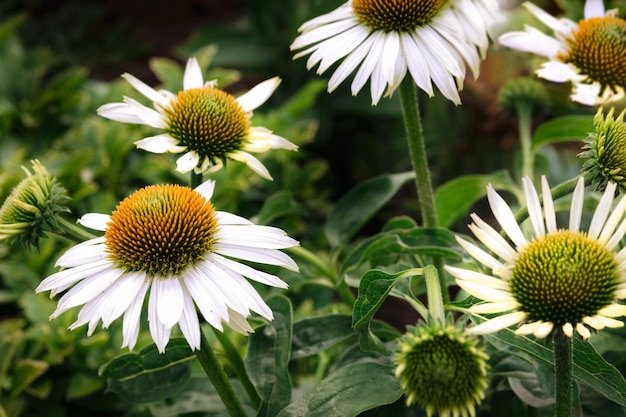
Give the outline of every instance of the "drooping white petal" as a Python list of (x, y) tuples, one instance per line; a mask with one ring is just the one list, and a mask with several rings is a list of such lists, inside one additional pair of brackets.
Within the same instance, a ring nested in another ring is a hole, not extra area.
[(240, 151), (235, 151), (228, 156), (233, 159), (244, 163), (255, 172), (262, 177), (268, 180), (273, 180), (269, 172), (265, 166), (255, 157), (247, 152)]
[(522, 322), (527, 318), (527, 313), (523, 312), (512, 312), (514, 313), (505, 314), (488, 320), (478, 325), (466, 328), (466, 332), (470, 334), (489, 334), (509, 327)]
[(190, 268), (185, 272), (184, 283), (198, 308), (205, 320), (213, 327), (221, 331), (222, 327), (221, 322), (224, 317), (227, 317), (226, 295), (222, 294), (221, 290), (214, 285), (212, 279), (204, 274), (210, 272), (210, 270), (199, 265), (197, 268)]
[(549, 61), (542, 64), (540, 68), (536, 72), (537, 76), (555, 82), (580, 81), (584, 80), (586, 77), (579, 74), (577, 70), (573, 65), (557, 61)]
[(186, 173), (192, 170), (197, 166), (200, 159), (199, 154), (195, 151), (189, 151), (177, 159), (176, 163), (177, 167), (176, 170), (181, 173)]
[(192, 350), (196, 350), (200, 349), (201, 338), (200, 331), (200, 325), (194, 303), (187, 289), (183, 287), (183, 312), (179, 321), (179, 326), (181, 330)]
[(250, 225), (223, 225), (216, 234), (217, 238), (226, 242), (231, 245), (240, 245), (250, 247), (270, 249), (282, 249), (299, 245), (297, 241), (290, 237), (281, 229), (268, 226)]
[(489, 225), (473, 213), (470, 216), (475, 223), (468, 226), (470, 229), (481, 242), (497, 255), (507, 262), (512, 262), (517, 257), (517, 253), (502, 236)]
[(578, 323), (576, 326), (576, 330), (580, 335), (583, 340), (588, 340), (591, 335), (591, 333), (587, 327), (581, 323)]
[(239, 274), (255, 281), (271, 286), (281, 288), (287, 288), (288, 286), (286, 283), (276, 276), (260, 271), (241, 263), (236, 262), (224, 257), (214, 254), (212, 258), (214, 262)]
[(246, 335), (255, 331), (253, 329), (249, 324), (246, 319), (247, 316), (241, 314), (233, 310), (229, 309), (229, 314), (228, 318), (227, 323), (231, 328), (241, 334)]
[(140, 149), (159, 154), (168, 152), (173, 153), (179, 153), (185, 151), (188, 147), (179, 145), (179, 141), (167, 134), (163, 134), (145, 138), (134, 142), (134, 143), (138, 149)]
[(507, 300), (511, 298), (510, 292), (509, 291), (492, 288), (487, 285), (473, 281), (465, 280), (461, 279), (457, 279), (457, 284), (459, 286), (470, 294), (485, 301), (498, 302), (506, 299)]
[(97, 110), (98, 115), (105, 118), (116, 121), (124, 123), (137, 124), (142, 124), (144, 123), (142, 119), (138, 117), (133, 109), (125, 103), (107, 103), (107, 104), (100, 106)]
[(165, 348), (169, 340), (171, 332), (171, 327), (167, 327), (160, 322), (159, 318), (158, 301), (158, 297), (155, 297), (153, 292), (155, 283), (157, 279), (156, 277), (152, 282), (152, 287), (149, 298), (148, 305), (148, 318), (150, 334), (160, 354), (165, 352)]
[[(623, 218), (626, 211), (626, 196), (623, 196), (615, 207), (611, 212), (609, 217), (603, 226), (602, 231), (598, 239), (599, 242), (603, 243), (607, 243), (612, 237), (619, 225)], [(623, 231), (621, 235), (623, 238)], [(607, 193), (608, 191), (608, 185), (607, 187)], [(613, 249), (610, 246), (609, 249)]]
[(227, 256), (249, 261), (271, 265), (280, 266), (293, 271), (298, 271), (298, 266), (289, 256), (279, 250), (256, 248), (252, 248), (236, 245), (231, 245), (225, 242), (218, 241), (215, 245), (215, 252)]
[(552, 233), (557, 230), (556, 219), (556, 215), (549, 185), (545, 176), (541, 176), (542, 186), (542, 193), (545, 219), (547, 232)]
[(133, 88), (146, 97), (152, 101), (158, 103), (162, 105), (167, 105), (169, 101), (165, 96), (132, 75), (128, 73), (125, 73), (121, 75)]
[(521, 51), (534, 53), (552, 59), (560, 52), (563, 47), (560, 42), (553, 38), (530, 26), (526, 26), (524, 31), (509, 32), (502, 35), (497, 39), (499, 43), (507, 47)]
[(568, 26), (564, 25), (562, 21), (553, 17), (553, 16), (543, 10), (532, 3), (526, 2), (522, 5), (525, 7), (536, 17), (543, 23), (555, 31), (564, 32), (564, 33), (568, 31)]
[(513, 310), (519, 307), (519, 303), (513, 299), (508, 299), (510, 300), (496, 302), (484, 303), (477, 304), (472, 306), (471, 309), (472, 312), (478, 314), (488, 314), (499, 313)]
[(103, 244), (105, 240), (104, 236), (92, 239), (91, 239), (73, 247), (60, 257), (56, 264), (63, 268), (70, 268), (82, 266), (87, 266), (95, 262), (103, 260), (107, 258), (106, 248)]
[(194, 190), (201, 194), (204, 198), (210, 201), (211, 198), (214, 192), (216, 182), (212, 180), (206, 180), (195, 188)]
[(39, 284), (35, 291), (37, 293), (52, 290), (51, 298), (56, 293), (63, 291), (88, 276), (100, 274), (112, 268), (112, 264), (108, 259), (104, 259), (92, 263), (60, 271), (49, 276), (42, 281)]
[(487, 287), (508, 292), (510, 291), (510, 287), (508, 283), (500, 279), (475, 271), (467, 269), (449, 266), (445, 265), (445, 270), (458, 279), (463, 281), (470, 282)]
[(160, 278), (158, 277), (153, 280), (150, 297), (155, 299), (156, 316), (160, 323), (167, 328), (173, 327), (180, 319), (183, 312), (184, 302), (183, 291), (178, 278)]
[(142, 122), (144, 124), (156, 128), (160, 128), (162, 129), (168, 127), (162, 115), (156, 111), (152, 109), (147, 107), (135, 100), (129, 97), (124, 97), (124, 101), (131, 109)]
[(458, 236), (455, 237), (457, 241), (468, 253), (482, 264), (486, 266), (492, 270), (492, 271), (503, 267), (503, 264), (495, 258), (477, 246), (463, 239)]

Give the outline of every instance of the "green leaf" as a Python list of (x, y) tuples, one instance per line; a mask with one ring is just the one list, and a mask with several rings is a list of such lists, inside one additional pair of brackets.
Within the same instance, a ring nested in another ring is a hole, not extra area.
[(354, 305), (352, 322), (354, 330), (359, 333), (359, 341), (361, 349), (365, 351), (373, 350), (383, 354), (388, 355), (387, 350), (379, 338), (370, 329), (371, 323), (373, 316), (378, 310), (388, 295), (392, 288), (399, 280), (409, 276), (406, 270), (395, 274), (389, 274), (380, 270), (369, 270), (363, 276), (359, 288), (358, 297)]
[(15, 398), (27, 388), (34, 381), (40, 376), (46, 372), (49, 366), (48, 363), (43, 361), (28, 358), (18, 361), (12, 373), (13, 381), (13, 386), (11, 392), (11, 397)]
[(155, 57), (149, 60), (149, 66), (152, 71), (157, 77), (161, 83), (161, 88), (171, 91), (177, 91), (182, 90), (183, 70), (179, 63), (169, 58), (163, 58)]
[(70, 401), (86, 397), (98, 391), (103, 387), (103, 380), (93, 373), (80, 372), (76, 372), (71, 375), (67, 389), (65, 398)]
[(291, 401), (291, 383), (288, 365), (290, 357), (292, 338), (292, 308), (290, 300), (281, 295), (268, 298), (267, 303), (274, 313), (274, 320), (259, 327), (249, 336), (248, 348), (245, 359), (246, 368), (253, 383), (262, 399), (257, 416), (274, 416)]
[(532, 152), (536, 152), (540, 148), (550, 143), (560, 142), (577, 141), (581, 142), (587, 137), (589, 132), (594, 132), (595, 130), (593, 123), (593, 116), (589, 115), (567, 115), (551, 120), (538, 126), (533, 136)]
[(347, 339), (356, 335), (352, 327), (352, 316), (336, 314), (324, 316), (309, 318), (298, 321), (294, 323), (293, 330), (292, 351), (291, 358), (296, 359), (313, 355), (319, 352), (327, 349)]
[(374, 214), (381, 208), (397, 193), (401, 186), (414, 177), (413, 172), (382, 175), (365, 181), (359, 184), (342, 197), (329, 214), (325, 228), (325, 233), (331, 247), (337, 247), (349, 241)]
[(181, 390), (188, 381), (190, 375), (192, 362), (195, 356), (184, 338), (174, 338), (169, 341), (165, 353), (160, 354), (154, 343), (142, 349), (138, 354), (132, 353), (122, 355), (115, 358), (103, 367), (100, 372), (101, 376), (106, 378), (108, 390), (115, 392), (123, 399), (131, 403), (155, 401), (172, 396)]
[(395, 378), (393, 366), (370, 362), (361, 362), (347, 365), (332, 373), (318, 385), (299, 399), (280, 412), (277, 417), (299, 417), (303, 416), (312, 417), (351, 417), (356, 416), (365, 411), (384, 405), (393, 403), (401, 397), (403, 392), (396, 377)]
[(274, 194), (268, 198), (266, 200), (254, 221), (255, 223), (264, 225), (269, 223), (278, 218), (293, 215), (300, 215), (304, 217), (306, 214), (304, 207), (295, 200), (292, 193), (286, 190), (282, 190)]
[[(574, 339), (573, 347), (574, 355), (574, 364), (573, 375), (577, 381), (585, 384), (600, 393), (613, 402), (626, 406), (626, 381), (617, 369), (605, 361), (588, 342)], [(554, 354), (551, 349), (538, 342), (516, 334), (508, 328), (493, 334), (483, 336), (497, 347), (501, 349), (512, 348), (512, 352), (517, 352), (539, 361), (554, 368)]]
[(515, 192), (516, 186), (507, 170), (502, 170), (490, 174), (480, 175), (473, 175), (459, 176), (452, 180), (447, 182), (438, 188), (435, 193), (435, 205), (437, 209), (438, 221), (439, 226), (444, 227), (450, 227), (456, 221), (468, 214), (469, 210), (477, 201), (486, 196), (486, 187), (490, 182), (494, 188), (507, 190)]
[(410, 254), (414, 255), (418, 254), (447, 257), (460, 258), (464, 253), (456, 242), (454, 234), (450, 230), (441, 228), (429, 228), (416, 227), (407, 230), (397, 229), (375, 235), (363, 241), (347, 256), (340, 269), (340, 277), (344, 275), (349, 270), (370, 261), (373, 267), (377, 266), (376, 259), (380, 257), (388, 259), (389, 256), (396, 255)]

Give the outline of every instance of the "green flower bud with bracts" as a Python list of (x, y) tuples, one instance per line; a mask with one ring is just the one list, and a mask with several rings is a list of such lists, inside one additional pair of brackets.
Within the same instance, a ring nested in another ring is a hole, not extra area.
[(498, 102), (501, 108), (509, 115), (517, 115), (517, 106), (521, 105), (528, 106), (538, 113), (542, 113), (548, 110), (551, 104), (551, 99), (546, 89), (542, 83), (532, 78), (526, 77), (521, 77), (507, 82), (500, 90), (498, 96)]
[(626, 190), (626, 125), (624, 118), (626, 110), (622, 111), (618, 117), (613, 118), (614, 108), (605, 116), (600, 108), (594, 118), (595, 132), (590, 133), (583, 148), (583, 152), (579, 156), (585, 159), (582, 170), (593, 175), (591, 180), (599, 190), (604, 190), (610, 181), (615, 182), (622, 191)]
[(0, 208), (0, 240), (18, 241), (26, 247), (37, 246), (39, 239), (47, 233), (58, 229), (58, 214), (69, 211), (67, 204), (70, 200), (65, 190), (55, 177), (51, 176), (44, 166), (35, 159), (32, 163), (32, 173), (27, 168), (22, 167), (26, 174), (25, 178), (17, 185), (6, 199)]
[(396, 368), (395, 373), (405, 393), (407, 405), (417, 404), (425, 410), (428, 416), (438, 415), (444, 417), (464, 417), (476, 415), (475, 408), (484, 398), (488, 382), (487, 377), (488, 371), (487, 356), (478, 345), (477, 339), (473, 336), (465, 334), (462, 327), (447, 324), (444, 326), (438, 323), (429, 324), (422, 322), (411, 328), (399, 339), (399, 348), (394, 358)]

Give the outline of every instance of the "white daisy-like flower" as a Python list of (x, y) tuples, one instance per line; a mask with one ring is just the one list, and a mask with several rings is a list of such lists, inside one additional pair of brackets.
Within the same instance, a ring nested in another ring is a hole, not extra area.
[(488, 27), (495, 21), (499, 6), (495, 0), (350, 0), (335, 10), (304, 23), (299, 29), (300, 34), (291, 45), (291, 50), (306, 49), (296, 54), (294, 59), (310, 54), (307, 63), (308, 70), (318, 64), (317, 74), (322, 74), (338, 61), (343, 60), (329, 80), (327, 91), (332, 92), (352, 73), (357, 70), (351, 86), (352, 94), (356, 95), (370, 79), (372, 104), (377, 104), (385, 91), (387, 96), (392, 95), (408, 72), (419, 88), (433, 96), (433, 82), (444, 96), (456, 104), (460, 104), (459, 90), (466, 75), (466, 64), (472, 70), (474, 77), (478, 77), (480, 60), (485, 55), (488, 44)]
[(297, 241), (287, 236), (284, 231), (273, 227), (256, 225), (237, 215), (215, 210), (210, 200), (214, 187), (214, 181), (207, 181), (195, 189), (176, 185), (152, 185), (139, 190), (122, 201), (111, 215), (90, 213), (82, 217), (79, 222), (86, 227), (105, 232), (103, 236), (76, 245), (59, 258), (57, 265), (65, 269), (44, 279), (35, 291), (51, 291), (51, 297), (64, 292), (51, 319), (74, 307), (83, 306), (70, 330), (88, 323), (88, 335), (92, 334), (101, 319), (104, 329), (123, 314), (123, 346), (132, 350), (137, 341), (140, 327), (140, 316), (145, 297), (149, 292), (148, 309), (149, 331), (160, 352), (164, 352), (174, 325), (178, 325), (192, 349), (200, 349), (200, 326), (196, 307), (208, 323), (222, 331), (222, 322), (243, 335), (253, 331), (246, 319), (253, 311), (268, 320), (273, 318), (272, 311), (246, 278), (274, 287), (286, 288), (287, 284), (276, 276), (256, 269), (233, 259), (279, 266), (295, 271), (299, 269), (292, 259), (279, 250), (299, 245)]
[(252, 111), (259, 107), (270, 97), (281, 82), (279, 76), (269, 79), (259, 84), (246, 93), (237, 98), (215, 87), (215, 82), (204, 82), (201, 69), (195, 58), (189, 58), (185, 69), (183, 83), (183, 90), (175, 94), (165, 90), (156, 90), (126, 72), (122, 76), (135, 89), (153, 102), (154, 110), (129, 97), (124, 97), (124, 103), (108, 103), (98, 108), (98, 114), (106, 118), (122, 122), (148, 125), (155, 128), (162, 129), (164, 133), (134, 142), (138, 148), (155, 153), (184, 153), (177, 161), (177, 171), (184, 173), (193, 170), (197, 173), (212, 172), (220, 169), (227, 159), (237, 160), (246, 164), (259, 175), (267, 179), (273, 179), (266, 167), (249, 152), (265, 152), (271, 149), (297, 150), (297, 146), (266, 128), (251, 126)]
[(626, 20), (617, 17), (617, 10), (605, 10), (602, 0), (587, 0), (584, 9), (584, 19), (576, 23), (566, 18), (557, 19), (531, 3), (524, 3), (525, 7), (544, 24), (554, 31), (554, 37), (546, 35), (537, 29), (527, 25), (524, 31), (507, 33), (498, 38), (501, 44), (514, 49), (533, 53), (549, 58), (536, 72), (539, 77), (555, 82), (572, 82), (573, 90), (571, 97), (572, 101), (591, 106), (616, 101), (624, 97), (626, 82)]
[(575, 331), (586, 340), (590, 335), (590, 330), (599, 330), (605, 327), (621, 327), (624, 323), (615, 318), (626, 315), (626, 306), (619, 304), (618, 300), (626, 298), (626, 248), (618, 250), (619, 243), (626, 233), (626, 197), (622, 198), (611, 211), (616, 186), (613, 182), (608, 185), (597, 206), (587, 231), (580, 229), (584, 199), (584, 180), (580, 178), (573, 194), (568, 229), (558, 229), (554, 206), (547, 180), (542, 178), (543, 209), (538, 194), (528, 177), (522, 180), (533, 233), (527, 238), (504, 200), (488, 185), (488, 200), (494, 216), (512, 243), (476, 215), (472, 214), (473, 223), (469, 226), (474, 234), (494, 255), (459, 237), (457, 241), (471, 256), (491, 270), (491, 275), (457, 267), (446, 266), (446, 270), (455, 277), (458, 285), (472, 295), (486, 301), (470, 307), (471, 312), (479, 314), (504, 313), (467, 329), (468, 333), (485, 334), (520, 324), (516, 332), (523, 335), (533, 334), (541, 339), (555, 332), (571, 337)]

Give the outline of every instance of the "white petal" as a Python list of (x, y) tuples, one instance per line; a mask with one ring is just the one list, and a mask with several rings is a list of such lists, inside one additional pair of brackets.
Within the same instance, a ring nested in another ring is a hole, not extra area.
[(244, 112), (249, 112), (257, 108), (268, 100), (281, 82), (280, 77), (274, 77), (262, 82), (254, 87), (246, 93), (235, 100), (241, 105)]
[(584, 201), (584, 180), (581, 176), (578, 181), (574, 191), (572, 195), (572, 200), (570, 209), (569, 230), (575, 231), (579, 231)]
[(219, 330), (223, 329), (221, 323), (222, 319), (228, 315), (226, 303), (226, 297), (217, 286), (213, 285), (213, 280), (203, 274), (210, 273), (210, 269), (199, 266), (195, 268), (190, 268), (185, 272), (184, 283), (205, 320), (212, 326)]
[(135, 112), (128, 104), (124, 103), (109, 103), (98, 107), (97, 112), (100, 116), (108, 119), (125, 123), (138, 124), (144, 124), (143, 120), (137, 116)]
[(230, 213), (222, 211), (216, 211), (216, 215), (221, 225), (254, 225), (251, 221), (240, 216)]
[(472, 295), (483, 300), (493, 302), (498, 302), (503, 300), (507, 300), (511, 299), (511, 295), (509, 291), (505, 290), (495, 289), (483, 284), (472, 281), (460, 279), (457, 279), (457, 285)]
[(616, 187), (615, 183), (610, 182), (607, 186), (606, 190), (602, 196), (593, 216), (589, 227), (588, 236), (593, 239), (597, 239), (609, 215), (614, 198), (614, 192)]
[(232, 245), (222, 242), (217, 242), (215, 245), (215, 251), (222, 255), (259, 263), (280, 266), (293, 271), (298, 271), (298, 266), (289, 256), (278, 250), (244, 247), (237, 245)]
[(529, 2), (526, 2), (522, 5), (525, 7), (536, 17), (543, 23), (555, 31), (562, 32), (567, 32), (569, 28), (563, 24), (563, 22), (555, 18), (551, 15), (535, 5)]
[(230, 245), (239, 245), (249, 247), (253, 247), (269, 249), (283, 249), (299, 245), (298, 241), (287, 236), (285, 232), (280, 229), (268, 226), (248, 225), (222, 225), (216, 236), (221, 241)]
[(473, 257), (481, 263), (491, 269), (492, 271), (503, 267), (503, 264), (495, 258), (477, 246), (463, 239), (456, 235), (455, 237), (458, 243)]
[(171, 332), (171, 327), (169, 328), (162, 324), (159, 319), (159, 312), (158, 301), (154, 291), (154, 285), (159, 278), (155, 278), (152, 283), (152, 287), (148, 303), (148, 317), (150, 334), (158, 349), (159, 353), (165, 353), (165, 348), (169, 340)]
[(198, 165), (200, 158), (196, 151), (189, 151), (179, 158), (177, 159), (176, 163), (177, 167), (176, 170), (181, 173), (186, 173), (194, 169)]
[(152, 101), (158, 103), (162, 105), (167, 105), (169, 102), (169, 100), (161, 94), (143, 82), (127, 72), (121, 75), (133, 88), (146, 97)]
[[(467, 269), (454, 267), (445, 265), (444, 269), (459, 280), (470, 281), (476, 284), (484, 286), (488, 288), (492, 288), (510, 293), (510, 287), (508, 283), (500, 279), (475, 271)], [(497, 299), (492, 301), (498, 301)]]
[(498, 195), (490, 184), (487, 187), (487, 197), (494, 216), (502, 228), (511, 239), (518, 249), (519, 248), (523, 247), (527, 242), (522, 231), (517, 222), (514, 215), (508, 205), (502, 197)]
[(162, 129), (168, 127), (164, 119), (163, 115), (154, 110), (147, 107), (135, 100), (129, 97), (124, 97), (124, 101), (131, 109), (142, 122), (142, 123), (155, 128), (160, 128)]
[(123, 274), (122, 270), (115, 268), (111, 268), (86, 278), (79, 282), (60, 298), (56, 309), (50, 317), (55, 318), (69, 309), (86, 303), (98, 296), (117, 280)]
[[(625, 209), (626, 196), (623, 196), (613, 210), (603, 226), (602, 231), (600, 235), (598, 240), (603, 243), (608, 242), (612, 237), (624, 215)], [(608, 184), (605, 192), (609, 192), (609, 187)], [(612, 187), (613, 193), (614, 191), (614, 187)]]
[(153, 280), (150, 297), (155, 299), (156, 316), (161, 324), (167, 328), (173, 327), (180, 319), (183, 312), (183, 290), (177, 278), (160, 278), (158, 277)]
[(210, 201), (215, 189), (215, 181), (211, 180), (206, 180), (208, 181), (205, 181), (194, 189), (196, 191), (201, 194), (204, 198)]
[(588, 340), (591, 335), (590, 331), (589, 330), (586, 326), (581, 323), (578, 323), (576, 326), (576, 331), (579, 333), (583, 340)]
[(573, 337), (573, 328), (572, 324), (568, 322), (561, 326), (564, 333), (567, 337)]
[(362, 62), (369, 52), (373, 43), (375, 38), (370, 36), (363, 41), (361, 45), (354, 49), (350, 54), (346, 56), (342, 63), (338, 67), (328, 81), (328, 92), (334, 91)]
[(418, 87), (427, 93), (431, 97), (434, 95), (429, 68), (419, 46), (417, 41), (409, 34), (403, 34), (400, 36), (400, 40), (403, 53), (406, 59), (409, 72)]
[(545, 219), (547, 232), (552, 233), (557, 230), (556, 223), (556, 215), (549, 185), (545, 176), (541, 176), (542, 186), (542, 193)]
[(517, 257), (517, 252), (510, 246), (506, 240), (489, 225), (472, 212), (471, 217), (475, 224), (468, 225), (470, 229), (479, 240), (493, 252), (508, 263), (512, 263)]
[(519, 303), (513, 299), (504, 301), (487, 303), (476, 304), (471, 307), (471, 312), (479, 314), (489, 314), (505, 312), (514, 310), (519, 307)]
[(199, 63), (195, 57), (192, 57), (188, 59), (184, 73), (183, 80), (183, 86), (184, 90), (196, 88), (202, 88), (204, 84), (202, 73)]
[(528, 211), (534, 230), (536, 238), (545, 235), (545, 228), (542, 210), (541, 211), (541, 206), (537, 192), (532, 183), (529, 177), (525, 176), (522, 180), (526, 199), (526, 203)]
[(253, 332), (253, 329), (247, 321), (245, 316), (235, 311), (229, 309), (229, 316), (226, 322), (229, 327), (241, 334), (246, 335)]
[(287, 288), (288, 286), (286, 283), (276, 276), (255, 269), (247, 265), (236, 262), (216, 254), (211, 258), (214, 262), (239, 274), (255, 281), (271, 286), (281, 288)]
[(626, 316), (626, 305), (616, 304), (612, 304), (598, 311), (598, 314), (601, 315), (609, 317), (615, 317)]
[(549, 61), (542, 64), (540, 69), (535, 72), (540, 77), (555, 82), (579, 81), (585, 78), (585, 76), (581, 76), (573, 65), (555, 61)]
[(106, 247), (104, 244), (105, 239), (103, 235), (102, 237), (91, 239), (73, 247), (60, 257), (56, 264), (63, 268), (71, 268), (83, 266), (104, 260), (107, 258)]
[(380, 31), (374, 31), (369, 38), (371, 45), (370, 50), (361, 64), (354, 77), (351, 87), (352, 95), (355, 95), (360, 91), (372, 74), (376, 65), (379, 63), (382, 50), (384, 46), (384, 34)]
[(271, 181), (272, 177), (267, 169), (257, 158), (246, 152), (241, 151), (237, 151), (230, 154), (229, 153), (229, 157), (233, 159), (244, 163), (255, 172), (262, 177), (266, 179)]
[(175, 153), (179, 153), (185, 151), (188, 147), (178, 145), (180, 142), (167, 134), (160, 135), (149, 137), (133, 142), (139, 150), (140, 149), (159, 154), (168, 152)]
[(140, 326), (140, 316), (146, 293), (151, 283), (147, 277), (143, 276), (142, 278), (142, 285), (134, 300), (124, 314), (122, 334), (123, 334), (123, 342), (122, 347), (128, 346), (131, 351), (136, 344), (138, 337)]
[(183, 289), (183, 313), (179, 322), (179, 326), (181, 330), (192, 350), (196, 350), (200, 349), (200, 345), (201, 337), (200, 332), (201, 330), (195, 306), (193, 301), (190, 295), (186, 289)]
[(106, 230), (106, 226), (110, 219), (110, 215), (95, 213), (89, 213), (82, 216), (78, 221), (81, 225), (95, 230), (104, 231)]
[(512, 312), (514, 313), (505, 314), (488, 320), (476, 326), (465, 329), (468, 334), (486, 334), (493, 333), (524, 321), (528, 315), (524, 312)]
[(603, 17), (605, 14), (605, 10), (603, 0), (586, 0), (584, 8), (584, 18), (587, 19), (595, 17)]
[(530, 26), (526, 26), (525, 31), (521, 32), (521, 31), (505, 33), (498, 38), (498, 42), (503, 45), (510, 48), (525, 52), (529, 52), (549, 58), (554, 59), (563, 47), (562, 43), (551, 37)]
[(80, 266), (58, 272), (51, 275), (46, 278), (40, 283), (36, 289), (36, 293), (52, 290), (51, 296), (66, 289), (87, 277), (100, 274), (114, 267), (114, 265), (108, 259), (103, 259), (103, 260)]

